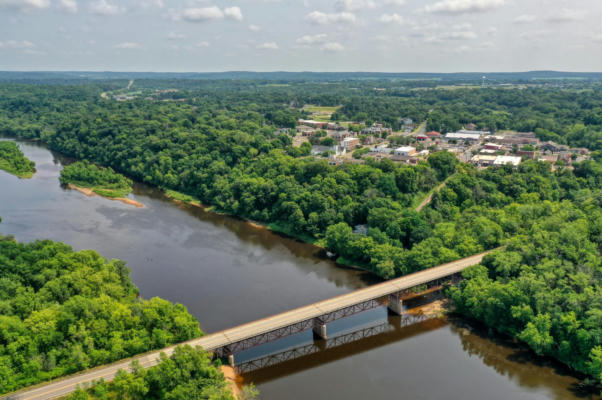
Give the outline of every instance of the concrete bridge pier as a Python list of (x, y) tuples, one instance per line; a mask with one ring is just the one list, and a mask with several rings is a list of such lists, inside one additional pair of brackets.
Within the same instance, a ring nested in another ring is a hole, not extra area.
[(235, 367), (235, 363), (234, 354), (229, 354), (228, 357), (228, 364), (233, 368)]
[(401, 298), (399, 294), (395, 293), (396, 294), (391, 294), (389, 295), (389, 299), (388, 310), (392, 313), (396, 315), (402, 315), (403, 311), (403, 303)]
[(317, 338), (325, 340), (327, 339), (327, 335), (326, 324), (319, 318), (314, 318), (313, 323), (313, 333), (315, 338)]

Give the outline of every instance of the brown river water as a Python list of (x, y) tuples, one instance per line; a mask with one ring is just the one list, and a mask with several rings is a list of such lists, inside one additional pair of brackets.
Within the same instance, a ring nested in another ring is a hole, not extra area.
[[(317, 247), (280, 236), (240, 220), (170, 201), (159, 190), (137, 183), (132, 198), (146, 206), (141, 208), (99, 197), (88, 197), (81, 193), (60, 187), (58, 177), (63, 164), (71, 160), (34, 143), (19, 142), (24, 154), (36, 163), (37, 172), (31, 180), (21, 180), (0, 170), (0, 234), (12, 234), (21, 242), (44, 238), (65, 242), (77, 250), (94, 249), (106, 257), (124, 259), (131, 270), (132, 279), (145, 299), (156, 296), (184, 304), (199, 321), (203, 330), (209, 333), (351, 291), (379, 281), (371, 274), (341, 267), (324, 257)], [(328, 327), (330, 342), (313, 345), (311, 333), (305, 332), (237, 355), (238, 363), (279, 353), (284, 359), (295, 353), (297, 358), (243, 374), (244, 383), (254, 382), (262, 399), (524, 399), (598, 399), (596, 395), (581, 388), (581, 381), (559, 364), (537, 357), (520, 345), (508, 339), (494, 335), (478, 325), (457, 317), (417, 321), (406, 326), (399, 317), (388, 316), (385, 308), (377, 308), (334, 323)]]

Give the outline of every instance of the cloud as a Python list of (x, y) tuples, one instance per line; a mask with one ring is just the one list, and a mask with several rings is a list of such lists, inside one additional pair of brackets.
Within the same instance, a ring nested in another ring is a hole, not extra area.
[(35, 45), (35, 44), (27, 40), (18, 41), (14, 40), (9, 40), (5, 42), (0, 42), (0, 48), (19, 49), (30, 49), (36, 46)]
[(472, 28), (472, 24), (470, 23), (464, 22), (466, 23), (462, 23), (454, 25), (452, 27), (453, 30), (469, 30)]
[(106, 0), (98, 0), (90, 5), (90, 12), (99, 15), (108, 16), (120, 14), (123, 10), (122, 8), (116, 5), (108, 3)]
[(323, 51), (330, 52), (340, 52), (344, 50), (344, 46), (339, 43), (335, 42), (330, 42), (323, 45), (319, 48)]
[(427, 13), (440, 14), (458, 14), (471, 13), (484, 12), (501, 7), (505, 4), (505, 0), (443, 0), (433, 4), (425, 6), (422, 11)]
[(307, 46), (311, 46), (311, 45), (323, 43), (327, 41), (327, 35), (325, 34), (318, 34), (314, 35), (305, 35), (295, 40), (298, 45)]
[(232, 19), (238, 21), (243, 21), (243, 16), (240, 7), (230, 7), (223, 10), (216, 6), (210, 6), (212, 7), (189, 8), (185, 9), (181, 14), (176, 14), (173, 19), (178, 20), (183, 19), (192, 22), (202, 22), (214, 20), (220, 20), (226, 18)]
[(224, 14), (226, 18), (230, 18), (238, 21), (242, 21), (243, 20), (243, 16), (240, 8), (235, 6), (235, 7), (224, 8)]
[(198, 43), (197, 42), (196, 47), (209, 47), (210, 45), (211, 44), (207, 41), (202, 41)]
[(476, 33), (472, 31), (453, 31), (451, 32), (445, 33), (438, 35), (433, 35), (426, 38), (424, 42), (433, 43), (440, 43), (444, 41), (453, 40), (469, 40), (476, 39), (477, 37)]
[(380, 22), (387, 23), (393, 23), (398, 24), (400, 25), (404, 23), (404, 18), (398, 14), (396, 13), (392, 13), (394, 14), (383, 14), (379, 17)]
[(261, 27), (257, 25), (251, 24), (250, 26), (249, 24), (249, 29), (254, 32), (257, 32), (261, 30)]
[(138, 43), (134, 42), (124, 42), (119, 44), (118, 44), (114, 47), (121, 49), (136, 49), (140, 48), (140, 45)]
[(67, 11), (71, 13), (77, 13), (78, 9), (77, 1), (75, 0), (60, 0), (58, 6), (61, 9)]
[(170, 32), (168, 35), (168, 39), (171, 40), (178, 40), (185, 39), (186, 37), (186, 35), (173, 32)]
[(278, 47), (277, 43), (273, 42), (266, 42), (257, 46), (258, 50), (259, 49), (278, 50), (279, 47)]
[(584, 10), (568, 9), (564, 8), (566, 9), (562, 9), (555, 13), (547, 16), (545, 19), (548, 22), (562, 23), (576, 21), (585, 19), (586, 13)]
[(523, 14), (515, 18), (513, 22), (516, 23), (529, 23), (533, 22), (537, 19), (536, 16), (532, 15)]
[(337, 0), (335, 3), (335, 9), (339, 11), (354, 11), (367, 8), (375, 8), (377, 5), (375, 1), (371, 0)]
[(26, 11), (34, 9), (44, 9), (50, 7), (50, 0), (0, 0), (0, 8), (8, 8), (17, 10), (22, 11)]
[(312, 24), (323, 25), (335, 23), (353, 23), (357, 20), (354, 14), (349, 12), (331, 13), (329, 14), (318, 11), (314, 11), (310, 13), (306, 17)]
[(223, 19), (224, 15), (220, 8), (213, 6), (214, 7), (193, 8), (189, 8), (184, 10), (182, 14), (182, 18), (188, 21), (195, 22), (201, 22), (205, 21)]
[(405, 0), (384, 0), (383, 4), (386, 5), (388, 5), (401, 6), (405, 4)]

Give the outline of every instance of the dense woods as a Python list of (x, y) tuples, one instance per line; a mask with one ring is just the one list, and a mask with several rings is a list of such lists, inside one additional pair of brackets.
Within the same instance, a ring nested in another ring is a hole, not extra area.
[[(487, 257), (482, 265), (466, 272), (466, 280), (450, 293), (460, 311), (524, 342), (538, 353), (552, 356), (600, 381), (602, 368), (602, 295), (601, 291), (602, 201), (602, 99), (598, 82), (560, 87), (537, 85), (504, 88), (454, 89), (418, 88), (391, 81), (312, 83), (289, 82), (275, 86), (256, 81), (196, 81), (148, 100), (140, 98), (121, 103), (100, 98), (101, 87), (93, 85), (3, 85), (0, 89), (0, 133), (43, 140), (52, 148), (80, 159), (91, 160), (141, 181), (190, 196), (223, 212), (268, 224), (271, 228), (311, 241), (317, 241), (346, 262), (358, 264), (388, 279), (506, 244), (507, 248)], [(309, 156), (309, 146), (293, 147), (290, 135), (273, 133), (277, 127), (293, 127), (297, 118), (306, 117), (303, 104), (342, 105), (332, 117), (336, 120), (378, 121), (397, 130), (404, 116), (426, 124), (426, 128), (450, 132), (470, 122), (483, 129), (534, 131), (539, 138), (591, 149), (593, 159), (566, 168), (535, 161), (524, 162), (517, 168), (505, 167), (482, 169), (459, 163), (451, 153), (439, 152), (414, 167), (386, 160), (334, 166)], [(413, 205), (444, 180), (447, 184), (433, 195), (431, 203), (418, 213)], [(139, 342), (154, 346), (153, 334)], [(91, 163), (76, 171), (88, 174)]]
[(113, 168), (105, 168), (97, 166), (87, 161), (79, 161), (66, 166), (61, 170), (60, 181), (63, 185), (71, 184), (79, 187), (90, 188), (97, 194), (109, 197), (123, 197), (130, 193), (132, 189), (132, 181), (124, 176), (113, 171)]
[(46, 240), (23, 244), (2, 237), (0, 241), (0, 394), (94, 366), (104, 364), (143, 352), (186, 340), (201, 335), (198, 323), (183, 306), (158, 298), (147, 300), (138, 298), (136, 289), (130, 280), (129, 273), (124, 262), (117, 260), (108, 261), (92, 250), (75, 252), (65, 244)]
[(5, 141), (0, 141), (0, 169), (22, 178), (30, 178), (35, 172), (35, 163), (27, 159), (21, 151), (16, 143)]

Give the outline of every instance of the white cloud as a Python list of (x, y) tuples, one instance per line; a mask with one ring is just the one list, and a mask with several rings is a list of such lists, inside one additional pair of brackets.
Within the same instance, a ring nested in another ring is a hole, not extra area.
[(593, 34), (591, 38), (592, 38), (593, 41), (598, 42), (602, 42), (602, 33), (595, 33), (597, 34)]
[(198, 47), (209, 47), (210, 45), (211, 44), (207, 41), (202, 41), (198, 43), (195, 45)]
[(383, 4), (386, 5), (388, 5), (401, 6), (405, 4), (405, 0), (384, 0)]
[(306, 46), (310, 46), (310, 45), (323, 43), (327, 41), (327, 35), (325, 34), (317, 34), (315, 35), (305, 35), (297, 39), (296, 38), (296, 43), (300, 45)]
[(140, 45), (138, 43), (134, 42), (125, 42), (118, 44), (114, 47), (116, 47), (120, 49), (136, 49), (140, 48)]
[(463, 45), (455, 49), (455, 52), (461, 54), (470, 52), (473, 49), (469, 46)]
[(249, 24), (249, 29), (254, 32), (257, 32), (261, 30), (261, 27), (257, 25), (251, 24), (250, 26)]
[(90, 5), (90, 11), (94, 14), (107, 16), (120, 14), (124, 10), (116, 5), (108, 3), (106, 0), (98, 0)]
[(398, 14), (396, 13), (392, 13), (394, 14), (382, 14), (379, 19), (381, 22), (386, 23), (391, 23), (400, 24), (400, 25), (404, 23), (404, 18)]
[(278, 47), (277, 43), (273, 42), (266, 42), (257, 46), (258, 50), (259, 49), (278, 50), (279, 47)]
[(18, 41), (14, 40), (9, 40), (5, 42), (0, 42), (0, 48), (21, 49), (30, 49), (36, 46), (35, 45), (35, 44), (27, 40)]
[(223, 12), (226, 17), (229, 18), (239, 21), (243, 21), (243, 16), (240, 8), (235, 6), (236, 7), (233, 7), (225, 8)]
[(214, 7), (193, 8), (189, 8), (184, 10), (182, 14), (182, 18), (189, 21), (196, 22), (201, 22), (211, 20), (216, 20), (221, 19), (225, 16), (219, 7), (213, 6)]
[(58, 6), (61, 9), (72, 13), (76, 13), (78, 10), (77, 0), (60, 0)]
[(549, 22), (557, 22), (559, 23), (576, 21), (584, 19), (586, 14), (585, 10), (567, 9), (566, 8), (560, 10), (557, 12), (546, 17), (545, 20)]
[(532, 15), (524, 14), (522, 15), (520, 15), (514, 19), (514, 23), (529, 23), (533, 22), (537, 19), (536, 16)]
[(321, 46), (321, 50), (323, 51), (330, 52), (340, 52), (344, 50), (344, 46), (339, 43), (335, 42), (329, 42)]
[(342, 22), (343, 23), (353, 23), (357, 20), (354, 14), (349, 12), (331, 13), (330, 14), (317, 11), (313, 11), (307, 15), (307, 19), (314, 24), (323, 25)]
[(168, 35), (168, 39), (171, 40), (178, 40), (185, 39), (186, 37), (186, 35), (173, 32), (170, 32)]
[(0, 0), (0, 8), (9, 8), (24, 11), (35, 9), (44, 9), (50, 7), (50, 0)]
[(424, 7), (423, 11), (427, 13), (444, 14), (457, 14), (470, 13), (483, 12), (498, 8), (505, 4), (505, 0), (443, 0), (436, 3)]
[(375, 1), (371, 0), (337, 0), (335, 4), (335, 8), (340, 11), (354, 11), (367, 8), (375, 8), (377, 5)]
[(187, 8), (180, 14), (175, 14), (172, 18), (175, 20), (183, 19), (192, 22), (202, 22), (214, 20), (220, 20), (226, 18), (232, 19), (238, 21), (243, 21), (243, 16), (240, 7), (230, 7), (223, 10), (216, 6), (212, 6), (210, 7)]

